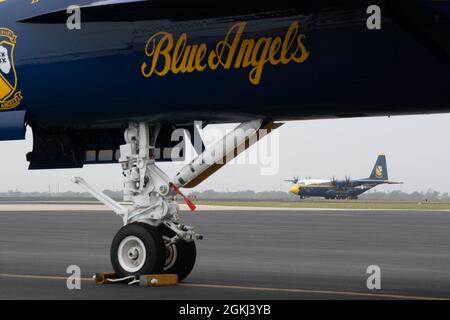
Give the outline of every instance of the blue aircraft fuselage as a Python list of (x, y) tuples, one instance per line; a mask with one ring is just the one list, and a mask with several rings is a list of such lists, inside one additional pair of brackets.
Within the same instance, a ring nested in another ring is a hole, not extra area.
[[(201, 120), (209, 122), (234, 122), (258, 118), (277, 120), (445, 112), (450, 111), (450, 66), (447, 59), (442, 58), (399, 24), (388, 17), (383, 17), (381, 30), (369, 30), (366, 24), (368, 16), (365, 1), (317, 1), (302, 11), (302, 4), (295, 10), (277, 10), (277, 4), (261, 13), (256, 3), (254, 12), (250, 9), (241, 12), (237, 7), (229, 15), (217, 17), (212, 14), (185, 18), (181, 17), (171, 18), (167, 7), (168, 18), (141, 15), (137, 18), (121, 9), (110, 10), (108, 3), (94, 12), (82, 8), (81, 30), (68, 30), (65, 9), (70, 4), (89, 5), (94, 1), (53, 1), (7, 0), (0, 4), (0, 41), (9, 39), (4, 30), (10, 30), (16, 38), (14, 44), (14, 66), (16, 74), (16, 86), (11, 96), (3, 101), (3, 112), (25, 110), (28, 124), (38, 127), (100, 125), (143, 119), (165, 123), (179, 123)], [(128, 1), (128, 8), (135, 3)], [(106, 13), (97, 17), (96, 12)], [(377, 1), (382, 7), (385, 1)]]

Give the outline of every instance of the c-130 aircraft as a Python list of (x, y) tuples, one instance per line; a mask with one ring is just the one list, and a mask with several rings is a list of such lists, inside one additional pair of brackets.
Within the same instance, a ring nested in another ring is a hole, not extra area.
[(332, 179), (305, 179), (299, 180), (297, 176), (290, 180), (284, 180), (293, 183), (289, 191), (291, 193), (297, 195), (302, 199), (312, 197), (322, 197), (326, 199), (358, 199), (359, 196), (377, 186), (384, 184), (402, 184), (402, 182), (393, 181), (388, 179), (388, 173), (386, 160), (386, 156), (381, 153), (378, 156), (374, 166), (368, 178), (358, 179), (352, 179), (348, 176), (343, 180), (338, 180), (333, 177)]
[[(175, 197), (182, 189), (196, 186), (217, 171), (230, 159), (266, 134), (279, 127), (283, 121), (450, 112), (450, 3), (442, 1), (412, 0), (405, 1), (322, 0), (255, 2), (242, 3), (235, 0), (151, 0), (62, 0), (58, 1), (2, 0), (0, 7), (0, 140), (24, 139), (26, 127), (33, 130), (33, 151), (27, 155), (31, 169), (81, 168), (86, 164), (121, 163), (124, 177), (124, 198), (130, 205), (122, 205), (94, 189), (82, 178), (74, 178), (75, 182), (108, 206), (123, 219), (123, 226), (114, 237), (111, 247), (111, 260), (114, 270), (120, 277), (156, 273), (176, 273), (182, 281), (194, 267), (196, 256), (195, 240), (202, 238), (193, 229), (181, 223)], [(240, 122), (239, 126), (211, 148), (200, 147), (198, 156), (172, 178), (157, 167), (157, 161), (177, 160), (171, 154), (176, 145), (170, 138), (173, 129), (182, 129), (196, 137), (194, 120), (210, 124)], [(68, 28), (68, 7), (74, 5), (80, 10), (80, 28)], [(210, 151), (230, 144), (220, 154)], [(371, 25), (371, 18), (379, 21)]]

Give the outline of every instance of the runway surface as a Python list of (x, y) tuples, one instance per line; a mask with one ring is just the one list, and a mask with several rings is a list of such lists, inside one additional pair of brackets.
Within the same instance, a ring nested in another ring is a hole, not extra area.
[[(185, 223), (193, 225), (206, 239), (198, 243), (198, 258), (196, 268), (186, 282), (174, 287), (144, 288), (119, 284), (98, 286), (90, 278), (95, 272), (110, 271), (109, 248), (112, 238), (121, 225), (119, 218), (105, 211), (76, 211), (67, 212), (47, 211), (0, 211), (0, 299), (399, 299), (422, 298), (450, 298), (450, 212), (364, 211), (279, 211), (275, 210), (253, 211), (216, 210), (182, 214)], [(68, 290), (66, 286), (66, 268), (70, 265), (80, 266), (83, 278), (81, 290)], [(368, 265), (378, 265), (381, 269), (381, 290), (368, 290), (366, 286)]]

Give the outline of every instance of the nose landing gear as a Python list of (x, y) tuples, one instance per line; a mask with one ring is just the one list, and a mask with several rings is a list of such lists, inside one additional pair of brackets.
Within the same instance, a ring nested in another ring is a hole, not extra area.
[(177, 194), (182, 196), (191, 210), (195, 210), (195, 205), (180, 192), (179, 187), (194, 187), (250, 146), (281, 125), (270, 122), (263, 125), (263, 121), (259, 119), (243, 123), (184, 167), (170, 180), (166, 174), (155, 165), (155, 143), (161, 125), (144, 122), (130, 123), (124, 135), (126, 143), (120, 147), (120, 157), (124, 178), (124, 200), (130, 204), (125, 206), (93, 188), (81, 178), (74, 178), (74, 182), (107, 206), (123, 219), (124, 225), (114, 237), (111, 247), (111, 262), (116, 273), (120, 278), (135, 277), (146, 274), (170, 273), (177, 274), (180, 281), (184, 279), (192, 272), (196, 259), (196, 249), (195, 240), (202, 240), (202, 236), (194, 232), (192, 227), (181, 224), (179, 220), (179, 205), (174, 201)]
[[(196, 234), (191, 227), (180, 224), (178, 215), (179, 207), (173, 198), (180, 193), (179, 189), (171, 183), (167, 175), (156, 166), (154, 154), (156, 138), (158, 134), (160, 126), (156, 124), (142, 123), (131, 123), (125, 133), (126, 144), (121, 146), (120, 151), (121, 156), (119, 160), (122, 166), (123, 174), (125, 178), (124, 187), (124, 200), (131, 204), (127, 206), (118, 203), (103, 193), (97, 191), (86, 183), (82, 178), (75, 178), (74, 182), (79, 185), (122, 217), (124, 225), (118, 232), (113, 240), (110, 253), (112, 265), (118, 277), (138, 276), (146, 274), (174, 273), (182, 280), (187, 277), (194, 267), (196, 256), (195, 240), (202, 239), (201, 235)], [(196, 208), (191, 204), (192, 209)]]

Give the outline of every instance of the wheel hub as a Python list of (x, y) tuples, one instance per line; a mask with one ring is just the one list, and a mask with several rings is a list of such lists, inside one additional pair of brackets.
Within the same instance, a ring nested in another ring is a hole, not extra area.
[(139, 249), (136, 247), (131, 248), (128, 252), (128, 255), (130, 259), (135, 260), (137, 260), (139, 257), (139, 253), (140, 255)]
[(119, 248), (117, 253), (119, 262), (122, 268), (128, 272), (133, 273), (138, 272), (144, 265), (146, 260), (147, 254), (145, 246), (141, 239), (135, 236), (128, 236), (121, 241)]

